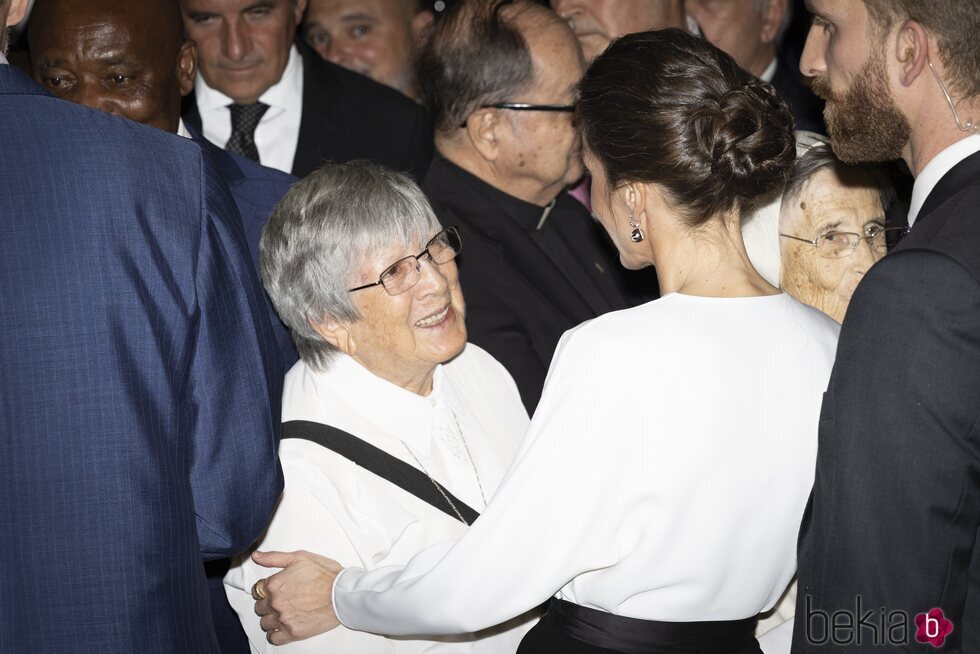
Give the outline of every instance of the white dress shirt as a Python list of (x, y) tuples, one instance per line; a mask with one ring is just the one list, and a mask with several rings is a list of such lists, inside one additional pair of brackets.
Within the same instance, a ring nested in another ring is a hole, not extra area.
[(7, 65), (8, 61), (3, 52), (0, 52), (0, 65)]
[(974, 134), (960, 140), (944, 149), (930, 160), (915, 179), (910, 204), (908, 219), (909, 226), (913, 226), (928, 196), (946, 173), (966, 158), (980, 150), (980, 135)]
[[(322, 373), (299, 361), (286, 376), (282, 420), (306, 420), (331, 425), (355, 435), (419, 469), (418, 463), (450, 492), (478, 512), (485, 508), (483, 496), (496, 490), (529, 424), (514, 381), (502, 366), (483, 350), (470, 343), (459, 357), (436, 369), (432, 393), (424, 398), (378, 378), (346, 355), (338, 358)], [(370, 567), (405, 563), (420, 550), (432, 544), (456, 539), (467, 530), (464, 524), (339, 455), (307, 440), (285, 438), (279, 447), (286, 487), (268, 530), (258, 544), (259, 550), (308, 550), (338, 559), (342, 564)], [(281, 648), (269, 645), (260, 626), (249, 591), (256, 580), (274, 573), (247, 559), (230, 569), (225, 579), (227, 596), (242, 621), (253, 652), (418, 653), (513, 652), (531, 623), (526, 619), (486, 638), (461, 637), (435, 642), (416, 638), (395, 640), (342, 628)]]
[(606, 314), (567, 332), (560, 341), (539, 405), (513, 465), (482, 517), (456, 542), (425, 549), (406, 566), (347, 568), (336, 579), (333, 602), (341, 621), (350, 628), (391, 634), (467, 632), (495, 624), (542, 602), (557, 591), (558, 598), (621, 616), (666, 621), (742, 620), (774, 606), (795, 572), (797, 534), (814, 476), (820, 406), (833, 363), (839, 328), (830, 318), (786, 295), (740, 298), (705, 298), (674, 293), (640, 307)]
[[(303, 60), (296, 47), (291, 46), (287, 64), (280, 80), (261, 95), (259, 101), (269, 106), (256, 129), (254, 138), (261, 164), (289, 173), (291, 172), (297, 148), (302, 113), (303, 83)], [(219, 91), (208, 86), (202, 75), (198, 74), (195, 83), (195, 94), (204, 137), (220, 147), (224, 148), (232, 133), (230, 105), (235, 101)]]

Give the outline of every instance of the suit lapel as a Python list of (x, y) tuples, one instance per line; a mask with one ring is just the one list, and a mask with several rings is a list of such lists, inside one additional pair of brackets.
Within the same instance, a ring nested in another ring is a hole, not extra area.
[(959, 163), (943, 176), (927, 197), (916, 219), (916, 228), (948, 199), (958, 194), (973, 184), (977, 184), (980, 179), (980, 151), (971, 155)]

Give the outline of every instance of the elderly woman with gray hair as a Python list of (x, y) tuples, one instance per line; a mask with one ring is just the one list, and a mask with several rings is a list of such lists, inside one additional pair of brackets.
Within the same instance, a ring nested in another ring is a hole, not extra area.
[[(295, 185), (278, 204), (261, 238), (261, 271), (264, 284), (282, 320), (290, 328), (301, 359), (285, 377), (281, 455), (286, 487), (269, 528), (257, 545), (264, 550), (305, 550), (335, 554), (343, 564), (371, 567), (406, 563), (420, 550), (435, 543), (458, 539), (483, 508), (497, 487), (527, 427), (529, 421), (512, 378), (497, 361), (465, 339), (464, 307), (454, 258), (462, 246), (455, 228), (440, 226), (420, 189), (406, 177), (365, 161), (326, 166)], [(513, 652), (530, 623), (522, 617), (494, 630), (460, 637), (395, 639), (341, 628), (282, 649), (291, 652)], [(259, 580), (270, 573), (245, 557), (224, 578), (229, 601), (241, 619), (253, 651), (273, 651), (255, 613), (253, 596), (265, 593)]]
[(770, 283), (781, 288), (800, 301), (821, 310), (840, 324), (856, 287), (870, 268), (887, 253), (887, 246), (899, 237), (901, 227), (886, 227), (885, 212), (895, 195), (890, 179), (879, 167), (872, 164), (846, 164), (837, 158), (825, 137), (809, 132), (796, 132), (798, 156), (781, 196), (771, 203), (758, 209), (743, 222), (743, 236), (747, 251), (754, 266)]

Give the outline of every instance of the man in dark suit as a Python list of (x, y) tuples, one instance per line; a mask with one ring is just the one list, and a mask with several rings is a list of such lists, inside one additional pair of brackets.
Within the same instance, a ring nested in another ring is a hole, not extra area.
[(188, 36), (198, 44), (200, 74), (193, 93), (185, 103), (184, 121), (201, 131), (208, 140), (263, 164), (302, 177), (327, 160), (338, 161), (367, 158), (422, 179), (432, 155), (431, 130), (427, 116), (419, 106), (396, 91), (324, 60), (302, 42), (293, 43), (307, 0), (180, 0)]
[(794, 115), (796, 129), (825, 133), (821, 116), (822, 102), (802, 83), (798, 63), (787, 53), (779, 57), (778, 49), (789, 26), (791, 17), (789, 0), (729, 0), (723, 3), (712, 0), (687, 0), (686, 9), (699, 26), (707, 40), (732, 56), (743, 69), (772, 84), (789, 105)]
[(809, 0), (815, 17), (802, 58), (801, 71), (814, 78), (814, 89), (828, 101), (825, 116), (835, 152), (844, 161), (878, 161), (902, 157), (915, 176), (907, 237), (866, 275), (852, 299), (843, 324), (836, 363), (823, 403), (815, 487), (803, 521), (799, 551), (799, 587), (793, 651), (920, 652), (933, 646), (945, 652), (980, 653), (980, 245), (980, 138), (973, 127), (980, 118), (980, 56), (975, 39), (980, 23), (975, 4), (952, 0)]
[[(137, 4), (127, 0), (38, 0), (30, 21), (30, 45), (34, 79), (53, 95), (195, 139), (217, 164), (239, 211), (253, 264), (258, 272), (258, 252), (261, 230), (279, 200), (296, 178), (217, 148), (197, 134), (192, 134), (180, 120), (180, 96), (192, 90), (196, 68), (196, 49), (193, 42), (183, 40), (180, 13), (174, 0), (143, 0)], [(240, 623), (228, 604), (221, 581), (228, 568), (227, 559), (208, 562), (208, 578), (216, 630), (224, 653), (249, 651)], [(269, 318), (286, 367), (292, 365), (298, 357), (290, 337), (268, 301)], [(105, 82), (122, 72), (126, 79), (112, 85)]]
[[(4, 462), (0, 540), (0, 652), (218, 652), (201, 561), (242, 552), (263, 531), (283, 485), (276, 454), (281, 386), (280, 364), (238, 216), (217, 171), (194, 142), (51, 97), (22, 74), (0, 61), (0, 260), (4, 261), (0, 284), (0, 457)], [(24, 14), (27, 0), (2, 0), (0, 11), (8, 23)], [(124, 71), (105, 82), (124, 81)]]
[(564, 331), (587, 319), (657, 295), (654, 275), (634, 281), (641, 286), (635, 297), (613, 247), (583, 207), (563, 190), (582, 176), (581, 147), (570, 113), (575, 87), (583, 71), (582, 56), (572, 31), (553, 12), (530, 2), (516, 2), (496, 11), (490, 3), (467, 3), (450, 8), (437, 25), (420, 59), (422, 89), (436, 122), (437, 155), (422, 185), (443, 225), (458, 225), (464, 245), (459, 258), (460, 278), (466, 302), (469, 339), (497, 357), (515, 379), (529, 412), (536, 406), (555, 347)]

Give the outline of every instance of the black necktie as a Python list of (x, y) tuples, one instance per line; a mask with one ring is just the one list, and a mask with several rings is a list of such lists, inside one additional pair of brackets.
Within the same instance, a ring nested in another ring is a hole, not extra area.
[(247, 157), (259, 163), (259, 154), (254, 141), (254, 132), (262, 117), (269, 107), (261, 102), (247, 105), (235, 104), (228, 105), (231, 112), (232, 133), (224, 148), (231, 152)]

